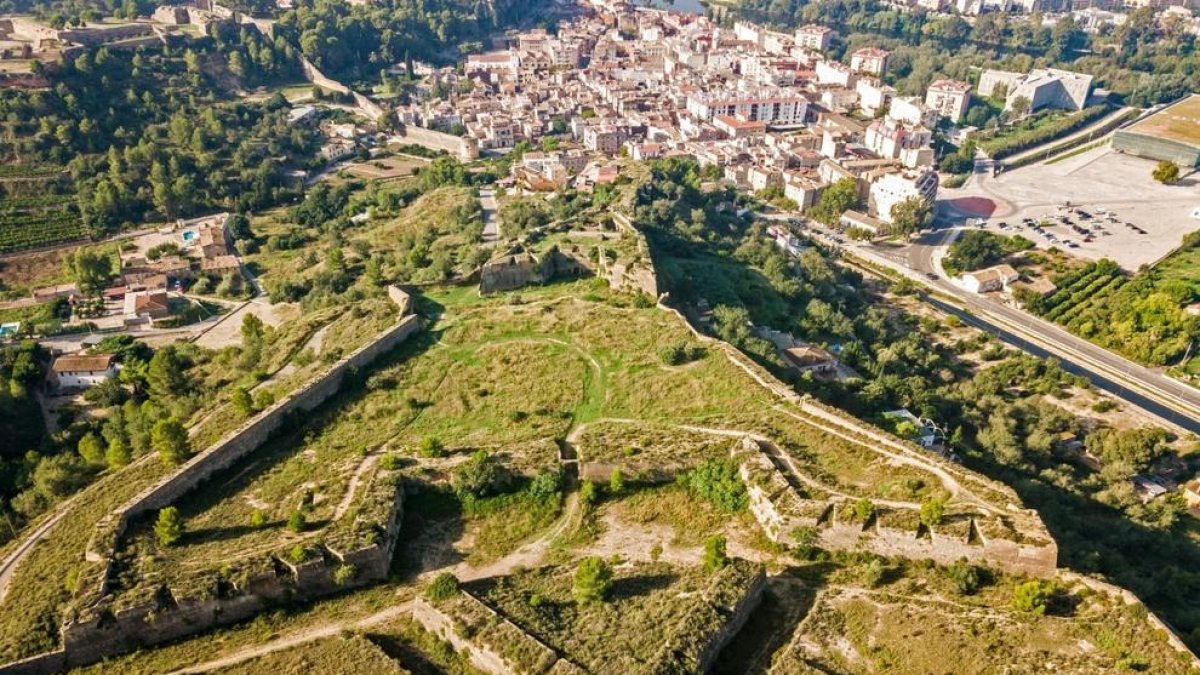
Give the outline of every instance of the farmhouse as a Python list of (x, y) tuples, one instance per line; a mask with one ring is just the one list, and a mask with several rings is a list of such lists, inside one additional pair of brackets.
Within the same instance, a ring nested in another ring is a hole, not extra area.
[(166, 291), (144, 291), (125, 294), (124, 301), (124, 314), (128, 317), (136, 317), (147, 316), (151, 319), (160, 319), (169, 316), (170, 312), (168, 295)]
[(802, 374), (809, 373), (816, 375), (836, 375), (838, 363), (833, 356), (823, 349), (812, 345), (801, 345), (788, 348), (782, 351), (782, 355), (791, 367)]
[(115, 375), (117, 371), (113, 355), (66, 355), (58, 357), (51, 366), (51, 374), (54, 384), (60, 389), (75, 389), (91, 387)]
[(983, 293), (1003, 290), (1019, 280), (1020, 276), (1015, 269), (1008, 265), (998, 265), (993, 267), (977, 271), (964, 273), (961, 277), (961, 283), (966, 290), (975, 293)]

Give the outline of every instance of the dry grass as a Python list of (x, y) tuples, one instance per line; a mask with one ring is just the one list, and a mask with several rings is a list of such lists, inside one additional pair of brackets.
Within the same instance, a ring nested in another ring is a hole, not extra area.
[(306, 675), (310, 673), (325, 673), (342, 672), (366, 675), (399, 675), (408, 672), (368, 639), (354, 634), (324, 639), (250, 660), (234, 666), (218, 669), (210, 672), (222, 675), (260, 675), (264, 673), (279, 675)]

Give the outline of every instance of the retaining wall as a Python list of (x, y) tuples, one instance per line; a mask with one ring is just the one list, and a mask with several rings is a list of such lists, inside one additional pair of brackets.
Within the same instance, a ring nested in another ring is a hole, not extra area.
[[(843, 522), (838, 515), (838, 507), (846, 503), (843, 499), (825, 495), (819, 497), (797, 494), (783, 474), (762, 451), (757, 442), (748, 437), (731, 454), (739, 466), (739, 474), (747, 486), (750, 510), (768, 537), (777, 543), (795, 545), (797, 531), (805, 530), (815, 534), (810, 544), (832, 550), (865, 550), (881, 555), (914, 559), (931, 559), (943, 564), (951, 564), (961, 558), (994, 565), (1010, 571), (1044, 577), (1054, 576), (1057, 569), (1057, 545), (1050, 537), (1045, 540), (1022, 540), (1021, 536), (1006, 538), (995, 533), (1001, 525), (996, 514), (957, 514), (942, 527), (936, 526), (923, 533), (915, 520), (915, 509), (908, 511), (893, 509), (883, 512), (899, 516), (896, 521), (914, 521), (913, 527), (894, 524), (884, 517), (876, 517), (874, 527), (865, 527), (860, 523)], [(967, 527), (961, 528), (965, 518)]]
[(477, 142), (471, 139), (464, 138), (425, 128), (415, 125), (407, 124), (401, 126), (397, 134), (410, 143), (434, 150), (448, 152), (462, 161), (471, 161), (479, 158), (479, 150)]
[[(350, 372), (365, 367), (422, 328), (421, 317), (406, 314), (412, 302), (406, 292), (391, 286), (387, 295), (402, 311), (397, 323), (300, 386), (295, 392), (263, 411), (98, 522), (84, 555), (88, 564), (80, 571), (79, 590), (62, 628), (64, 651), (9, 665), (27, 669), (12, 672), (40, 672), (33, 668), (56, 670), (54, 658), (69, 666), (83, 665), (128, 650), (182, 637), (214, 627), (246, 619), (273, 603), (290, 598), (307, 599), (385, 578), (395, 548), (402, 512), (402, 489), (372, 483), (367, 497), (390, 502), (365, 514), (380, 520), (378, 536), (363, 544), (361, 522), (350, 523), (351, 533), (334, 533), (317, 562), (278, 571), (279, 558), (263, 561), (256, 572), (246, 574), (243, 582), (221, 595), (205, 571), (183, 579), (184, 591), (163, 587), (144, 598), (121, 598), (125, 605), (117, 606), (109, 592), (116, 548), (129, 522), (139, 515), (166, 507), (259, 447), (293, 416), (316, 408), (336, 393)], [(353, 578), (341, 584), (333, 582), (336, 568), (349, 564), (359, 571)]]

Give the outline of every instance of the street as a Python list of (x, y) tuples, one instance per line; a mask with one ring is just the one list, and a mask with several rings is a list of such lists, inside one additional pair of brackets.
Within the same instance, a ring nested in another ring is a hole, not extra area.
[[(911, 245), (887, 248), (849, 240), (820, 226), (814, 226), (807, 231), (818, 241), (866, 263), (896, 271), (936, 294), (924, 293), (923, 299), (941, 311), (958, 316), (965, 323), (995, 335), (1004, 342), (1036, 356), (1056, 359), (1067, 372), (1088, 378), (1099, 388), (1159, 418), (1169, 425), (1191, 433), (1200, 433), (1200, 391), (1161, 372), (1140, 365), (1072, 334), (1056, 325), (991, 298), (969, 292), (948, 279), (940, 264), (940, 256), (961, 230), (946, 228), (926, 233)], [(780, 220), (784, 217), (768, 216), (772, 220)]]

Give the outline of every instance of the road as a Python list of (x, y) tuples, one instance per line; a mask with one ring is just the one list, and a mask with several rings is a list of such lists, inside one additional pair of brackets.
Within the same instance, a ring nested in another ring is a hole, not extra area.
[[(866, 263), (902, 274), (933, 293), (924, 293), (923, 300), (943, 312), (956, 315), (966, 324), (995, 335), (1004, 342), (1035, 356), (1056, 359), (1067, 372), (1087, 378), (1099, 388), (1160, 419), (1165, 425), (1184, 432), (1200, 434), (1200, 391), (1161, 372), (1140, 365), (1068, 332), (1056, 325), (994, 299), (969, 292), (948, 280), (939, 260), (961, 229), (943, 228), (927, 234), (909, 246), (888, 248), (854, 241), (811, 222), (806, 232), (816, 241)], [(790, 220), (791, 216), (770, 214), (762, 217), (771, 220)]]
[(494, 189), (490, 188), (484, 188), (479, 190), (479, 199), (483, 211), (484, 227), (482, 237), (483, 243), (488, 246), (493, 246), (500, 241), (501, 234), (500, 223), (498, 215), (498, 203), (496, 199)]
[(1140, 365), (1070, 333), (1056, 325), (992, 298), (971, 293), (949, 280), (941, 267), (939, 254), (958, 232), (953, 229), (942, 229), (926, 235), (911, 246), (889, 252), (869, 245), (845, 246), (850, 254), (869, 262), (896, 270), (944, 296), (949, 296), (953, 303), (927, 293), (925, 300), (943, 311), (958, 315), (964, 322), (996, 335), (1004, 341), (1037, 356), (1055, 358), (1069, 372), (1086, 377), (1102, 389), (1158, 417), (1170, 425), (1192, 433), (1200, 433), (1200, 391), (1163, 373)]

